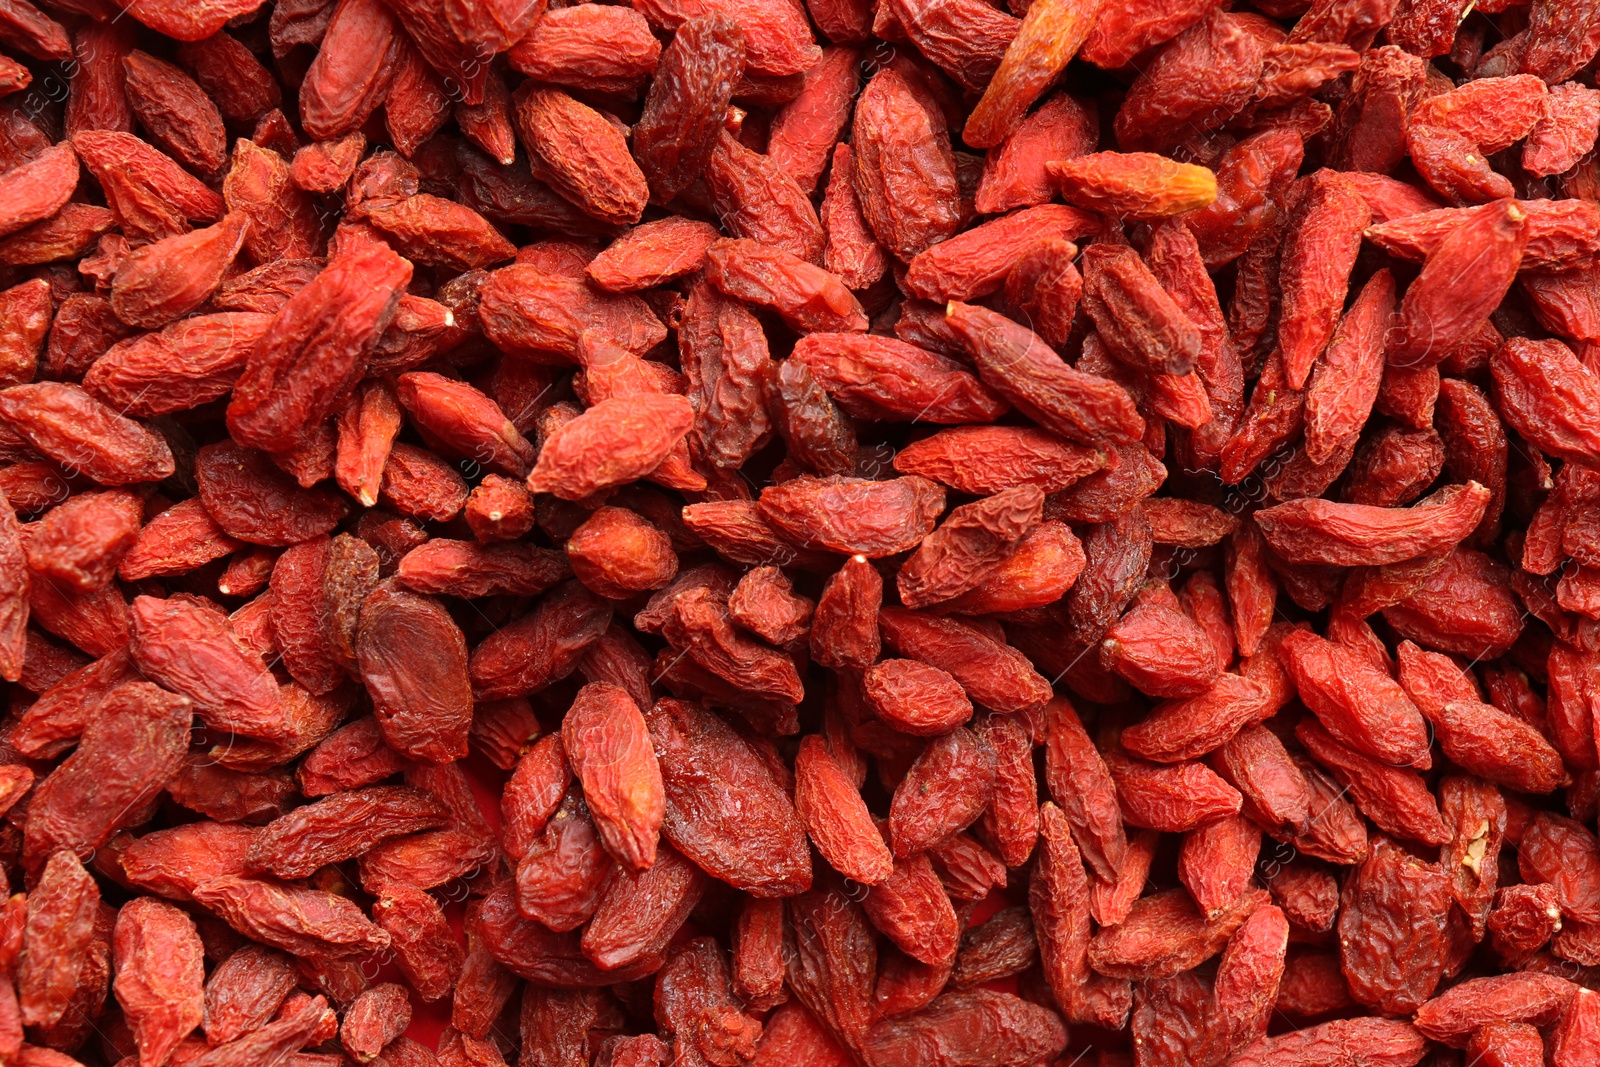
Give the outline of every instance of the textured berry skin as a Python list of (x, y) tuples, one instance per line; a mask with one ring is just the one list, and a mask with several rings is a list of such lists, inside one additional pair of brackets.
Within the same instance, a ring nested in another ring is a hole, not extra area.
[(469, 0), (0, 0), (0, 680), (0, 875), (0, 1067), (790, 1067), (991, 1067), (1098, 1062), (1099, 1067), (1593, 1067), (1600, 1038), (1600, 747), (1600, 88), (1600, 0), (637, 0), (627, 4)]

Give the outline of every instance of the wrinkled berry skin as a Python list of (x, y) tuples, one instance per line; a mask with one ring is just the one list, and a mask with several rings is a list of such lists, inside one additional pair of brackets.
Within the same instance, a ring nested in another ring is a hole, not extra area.
[(343, 0), (0, 0), (0, 830), (0, 1067), (999, 1067), (1097, 1062), (1101, 1067), (1594, 1067), (1600, 1029), (1600, 721), (1600, 0)]

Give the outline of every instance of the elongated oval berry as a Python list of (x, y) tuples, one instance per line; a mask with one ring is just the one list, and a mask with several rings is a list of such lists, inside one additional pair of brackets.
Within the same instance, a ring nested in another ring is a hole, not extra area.
[(466, 643), (458, 627), (438, 601), (383, 584), (368, 595), (362, 606), (355, 647), (360, 676), (370, 695), (386, 742), (399, 753), (413, 758), (445, 763), (466, 753), (472, 706)]
[(653, 866), (665, 803), (660, 769), (641, 710), (624, 689), (604, 683), (592, 683), (581, 690), (562, 722), (563, 748), (575, 775), (583, 785), (585, 796), (603, 844), (627, 869), (637, 872)]
[(175, 467), (170, 447), (160, 435), (112, 409), (73, 384), (42, 382), (0, 390), (0, 419), (40, 452), (62, 465), (104, 485), (122, 485), (161, 480), (171, 475)]
[(301, 447), (308, 432), (331, 415), (363, 374), (370, 349), (392, 317), (399, 294), (412, 277), (411, 265), (380, 242), (371, 242), (335, 255), (320, 274), (285, 303), (265, 340), (251, 356), (228, 409), (228, 426), (240, 442), (273, 453)]
[(538, 158), (541, 172), (554, 188), (598, 220), (614, 223), (637, 223), (650, 194), (646, 180), (617, 130), (598, 112), (557, 89), (535, 89), (519, 94), (515, 114), (521, 136)]
[(827, 749), (821, 738), (813, 734), (802, 742), (795, 766), (795, 804), (797, 813), (812, 841), (831, 866), (852, 880), (870, 885), (886, 881), (893, 870), (893, 858), (856, 787)]
[(897, 71), (886, 68), (872, 78), (857, 103), (854, 119), (855, 187), (865, 220), (884, 247), (902, 261), (909, 261), (918, 253), (955, 233), (959, 226), (957, 178), (942, 115), (931, 112)]
[(529, 491), (551, 493), (563, 499), (576, 500), (644, 476), (656, 468), (687, 433), (694, 419), (689, 401), (677, 395), (638, 395), (601, 402), (560, 428), (546, 440), (528, 480)]

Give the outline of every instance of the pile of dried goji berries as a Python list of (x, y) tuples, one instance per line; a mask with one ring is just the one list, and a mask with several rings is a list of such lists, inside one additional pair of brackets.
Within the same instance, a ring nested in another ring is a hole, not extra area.
[(1600, 95), (1600, 0), (126, 0), (0, 0), (0, 822), (0, 1067), (1412, 1067), (1600, 1066)]

